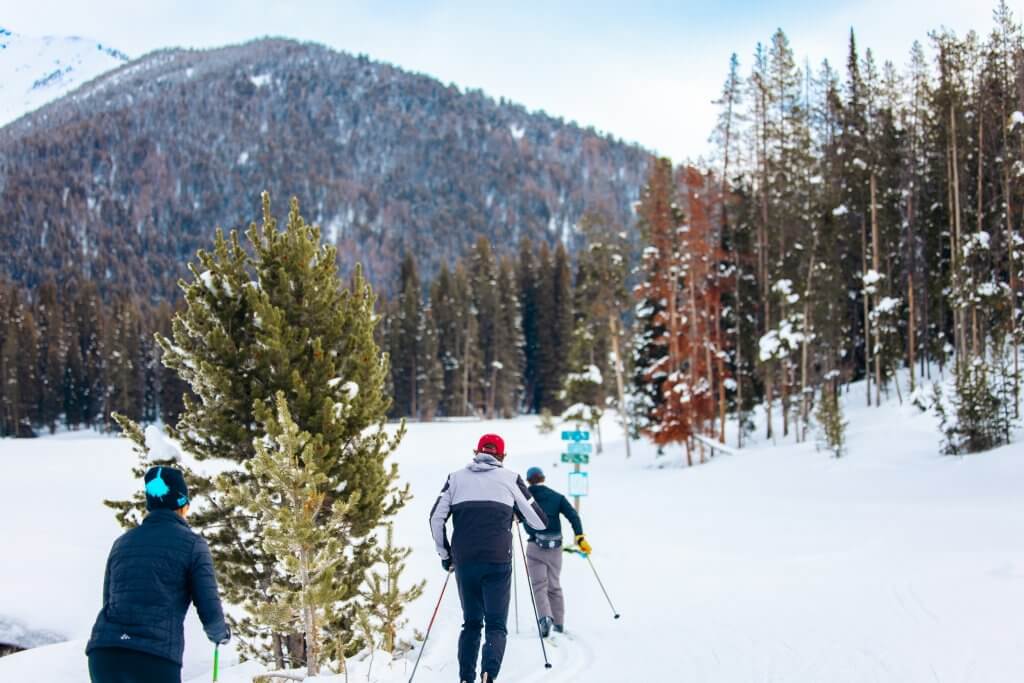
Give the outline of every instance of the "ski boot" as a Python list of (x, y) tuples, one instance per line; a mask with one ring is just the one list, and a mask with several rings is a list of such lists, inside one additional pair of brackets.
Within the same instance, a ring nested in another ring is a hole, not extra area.
[(553, 623), (552, 617), (546, 616), (539, 620), (540, 633), (542, 638), (547, 638), (550, 634)]
[(564, 633), (564, 625), (560, 624), (554, 624), (553, 628), (556, 633)]

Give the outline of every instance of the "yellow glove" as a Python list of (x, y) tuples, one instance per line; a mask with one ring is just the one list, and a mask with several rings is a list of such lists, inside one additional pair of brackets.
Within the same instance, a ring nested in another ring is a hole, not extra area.
[(575, 540), (578, 547), (583, 553), (589, 555), (592, 551), (592, 547), (586, 539), (584, 535), (580, 534), (581, 535), (576, 536)]

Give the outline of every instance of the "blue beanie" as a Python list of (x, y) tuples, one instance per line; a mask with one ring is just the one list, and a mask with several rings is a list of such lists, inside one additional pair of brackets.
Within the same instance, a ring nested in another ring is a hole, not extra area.
[(172, 510), (180, 509), (189, 503), (188, 489), (182, 472), (178, 469), (167, 467), (151, 467), (146, 473), (144, 478), (145, 482), (146, 504), (147, 510), (165, 509)]
[(529, 468), (526, 474), (526, 478), (528, 482), (532, 483), (534, 479), (544, 479), (545, 476), (541, 468), (535, 466)]

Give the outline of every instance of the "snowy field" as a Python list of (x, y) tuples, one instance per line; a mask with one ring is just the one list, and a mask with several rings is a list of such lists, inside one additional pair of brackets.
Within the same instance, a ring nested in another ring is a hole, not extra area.
[[(604, 425), (605, 453), (591, 459), (591, 493), (582, 506), (583, 523), (595, 550), (592, 558), (623, 618), (617, 622), (584, 560), (567, 556), (563, 580), (567, 595), (567, 635), (549, 643), (551, 670), (544, 670), (521, 565), (518, 569), (519, 630), (510, 612), (510, 639), (501, 681), (546, 683), (652, 681), (859, 683), (875, 681), (1000, 683), (1021, 680), (1024, 673), (1024, 442), (986, 454), (961, 458), (938, 455), (935, 421), (908, 405), (864, 408), (862, 386), (845, 396), (850, 442), (849, 456), (836, 461), (808, 444), (763, 445), (689, 469), (681, 466), (678, 449), (658, 458), (650, 445), (637, 444), (629, 461), (610, 421)], [(101, 499), (127, 495), (137, 484), (130, 479), (131, 449), (118, 439), (77, 432), (29, 441), (0, 440), (0, 471), (6, 490), (0, 501), (0, 634), (18, 632), (29, 646), (58, 637), (70, 640), (0, 659), (0, 682), (75, 683), (88, 680), (83, 645), (98, 608), (105, 555), (119, 530)], [(425, 627), (444, 578), (429, 537), (427, 514), (447, 472), (465, 464), (480, 432), (497, 431), (507, 438), (509, 468), (545, 467), (551, 485), (564, 490), (568, 466), (558, 466), (559, 435), (539, 435), (534, 417), (512, 421), (414, 424), (396, 457), (416, 497), (397, 517), (396, 540), (413, 548), (406, 576), (428, 580), (424, 596), (409, 607), (406, 636)], [(453, 581), (445, 598), (416, 679), (422, 683), (450, 683), (458, 679), (454, 648), (461, 617)], [(212, 649), (191, 616), (184, 680), (210, 681)], [(413, 656), (387, 666), (379, 655), (367, 676), (368, 661), (351, 661), (350, 681), (408, 681)], [(256, 665), (223, 668), (221, 681), (250, 681)]]

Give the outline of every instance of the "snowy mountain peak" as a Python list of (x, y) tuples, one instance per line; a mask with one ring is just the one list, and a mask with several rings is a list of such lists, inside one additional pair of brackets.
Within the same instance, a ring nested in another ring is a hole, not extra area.
[(0, 26), (0, 127), (62, 95), (81, 84), (128, 61), (129, 57), (120, 51), (87, 38), (49, 36), (41, 37), (23, 36)]

